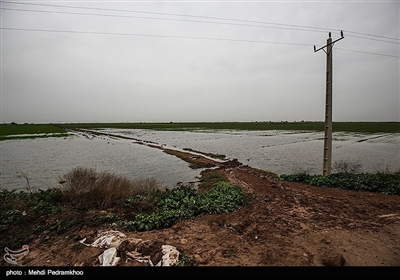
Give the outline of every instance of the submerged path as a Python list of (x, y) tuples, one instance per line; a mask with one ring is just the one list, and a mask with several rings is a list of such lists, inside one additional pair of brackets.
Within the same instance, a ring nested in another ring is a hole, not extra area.
[(189, 167), (193, 169), (206, 168), (211, 168), (215, 167), (228, 166), (232, 167), (242, 165), (237, 159), (222, 159), (213, 157), (213, 155), (190, 149), (186, 148), (182, 149), (170, 147), (155, 142), (127, 136), (92, 130), (74, 128), (70, 130), (77, 133), (87, 135), (91, 135), (95, 137), (104, 136), (116, 139), (120, 138), (121, 139), (133, 140), (135, 144), (145, 145), (152, 148), (156, 148), (161, 150), (168, 154), (176, 156), (181, 159), (189, 163)]

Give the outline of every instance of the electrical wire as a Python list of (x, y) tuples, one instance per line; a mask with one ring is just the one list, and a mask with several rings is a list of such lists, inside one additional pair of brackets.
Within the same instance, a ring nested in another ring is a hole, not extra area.
[(384, 40), (378, 39), (368, 38), (360, 36), (352, 35), (350, 35), (346, 34), (346, 37), (351, 37), (364, 39), (369, 40), (384, 42), (389, 43), (396, 44), (400, 44), (400, 42), (392, 42)]
[[(282, 29), (301, 31), (316, 32), (324, 32), (326, 31), (308, 30), (304, 29), (294, 28), (267, 26), (258, 25), (242, 24), (228, 23), (220, 22), (200, 21), (194, 20), (178, 19), (156, 18), (152, 17), (130, 16), (121, 15), (99, 14), (84, 13), (68, 12), (53, 11), (35, 10), (28, 10), (22, 9), (8, 8), (0, 7), (1, 10), (21, 11), (26, 12), (32, 12), (49, 13), (62, 14), (75, 15), (94, 16), (114, 17), (125, 18), (134, 18), (145, 19), (156, 20), (179, 21), (201, 23), (217, 24), (226, 25), (253, 27), (265, 28)], [(400, 42), (392, 42), (385, 40), (369, 38), (364, 37), (355, 35), (348, 35), (347, 33), (346, 37), (352, 37), (383, 42), (388, 43), (396, 44), (400, 44)]]
[(151, 12), (145, 11), (130, 10), (114, 9), (104, 8), (84, 7), (57, 5), (42, 4), (32, 3), (13, 2), (7, 1), (0, 1), (0, 2), (24, 5), (46, 6), (51, 7), (56, 7), (67, 8), (80, 9), (97, 10), (102, 11), (125, 12), (136, 13), (153, 14), (162, 15), (175, 16), (188, 17), (197, 18), (222, 20), (243, 22), (252, 23), (257, 23), (277, 25), (286, 26), (306, 28), (311, 29), (315, 29), (326, 30), (325, 28), (315, 27), (309, 27), (305, 26), (295, 25), (276, 23), (257, 21), (238, 19), (225, 18), (217, 17), (206, 16), (190, 15), (177, 14), (173, 13)]
[[(237, 42), (258, 43), (269, 44), (292, 45), (312, 47), (315, 45), (308, 44), (288, 42), (261, 41), (257, 40), (232, 39), (226, 38), (201, 37), (191, 36), (166, 35), (154, 34), (129, 33), (102, 32), (90, 31), (59, 30), (40, 29), (26, 28), (18, 28), (4, 27), (0, 27), (1, 30), (26, 31), (42, 32), (63, 33), (85, 34), (106, 35), (133, 36), (152, 37), (170, 38), (181, 39), (192, 39), (203, 40), (226, 41)], [(400, 58), (400, 56), (368, 52), (338, 48), (335, 49), (339, 50), (356, 52), (374, 55), (378, 55), (397, 58)]]
[(378, 53), (368, 52), (356, 50), (345, 49), (339, 48), (334, 48), (337, 50), (347, 51), (354, 52), (362, 53), (367, 54), (376, 55), (385, 56), (389, 57), (400, 58), (400, 56), (391, 55)]
[(29, 28), (20, 28), (4, 27), (0, 27), (0, 29), (6, 30), (23, 31), (51, 32), (56, 33), (66, 33), (85, 34), (108, 35), (132, 36), (155, 37), (186, 39), (210, 40), (222, 41), (245, 42), (253, 43), (274, 44), (288, 45), (309, 46), (309, 47), (314, 45), (307, 44), (287, 42), (260, 41), (256, 40), (235, 39), (223, 38), (204, 37), (188, 36), (168, 35), (152, 34), (130, 33), (105, 32), (87, 31), (62, 30), (37, 29)]
[(314, 32), (318, 32), (325, 33), (325, 31), (316, 30), (312, 30), (297, 28), (282, 27), (272, 26), (260, 25), (248, 24), (230, 23), (222, 22), (208, 21), (204, 21), (184, 19), (157, 18), (153, 17), (135, 16), (118, 15), (102, 14), (81, 13), (73, 12), (55, 11), (33, 10), (18, 9), (12, 8), (7, 8), (1, 7), (0, 9), (3, 10), (21, 11), (28, 12), (35, 12), (48, 13), (63, 14), (76, 15), (95, 16), (113, 17), (124, 18), (133, 18), (144, 19), (155, 20), (178, 21), (200, 23), (216, 24), (225, 25), (238, 26), (253, 27), (266, 28), (279, 29), (294, 30), (299, 31)]
[[(7, 1), (0, 1), (2, 3), (16, 4), (23, 5), (41, 6), (61, 8), (81, 9), (92, 10), (104, 11), (123, 12), (135, 13), (152, 14), (162, 15), (175, 16), (187, 17), (209, 19), (218, 20), (231, 21), (251, 23), (263, 24), (283, 26), (289, 27), (304, 28), (308, 29), (293, 29), (296, 30), (317, 32), (326, 32), (327, 28), (306, 26), (300, 25), (286, 24), (269, 22), (249, 20), (237, 19), (217, 17), (205, 16), (193, 15), (189, 15), (170, 13), (155, 12), (141, 11), (134, 10), (112, 9), (106, 8), (82, 7), (63, 5), (44, 4), (32, 3), (15, 2)], [(391, 40), (395, 40), (400, 41), (400, 39), (396, 38), (383, 36), (357, 32), (346, 30), (346, 33), (351, 33), (360, 35), (364, 35), (372, 37), (377, 37), (386, 39)], [(360, 38), (373, 40), (372, 38), (368, 38), (359, 36), (356, 38)], [(217, 23), (213, 22), (199, 21), (206, 23)], [(162, 20), (168, 20), (167, 18)], [(393, 43), (392, 41), (387, 43)], [(177, 18), (173, 20), (178, 20)]]
[[(120, 12), (126, 12), (139, 13), (180, 16), (188, 17), (235, 21), (241, 22), (258, 23), (285, 26), (290, 26), (293, 28), (286, 27), (268, 26), (262, 25), (244, 24), (209, 21), (202, 21), (182, 19), (175, 19), (132, 16), (121, 15), (99, 14), (83, 13), (60, 11), (28, 10), (22, 9), (8, 8), (0, 7), (0, 9), (5, 10), (48, 13), (66, 14), (92, 16), (120, 17), (121, 18), (134, 18), (158, 20), (183, 21), (190, 22), (216, 24), (234, 25), (239, 26), (270, 28), (294, 30), (298, 31), (321, 32), (325, 32), (326, 28), (313, 27), (297, 25), (283, 24), (257, 21), (223, 18), (215, 17), (188, 15), (153, 12), (135, 11), (129, 10), (111, 9), (57, 5), (30, 3), (13, 2), (5, 1), (0, 1), (0, 3), (8, 3), (24, 5), (30, 5), (63, 8), (83, 9), (94, 10)], [(44, 29), (20, 28), (10, 28), (2, 27), (1, 29), (9, 30), (32, 31), (50, 32), (69, 33), (91, 34), (106, 35), (142, 36), (149, 37), (159, 37), (170, 38), (189, 39), (212, 40), (259, 43), (272, 44), (296, 45), (305, 46), (313, 46), (308, 44), (262, 41), (238, 39), (216, 38), (205, 37), (185, 36), (150, 34), (126, 33), (97, 32), (87, 31), (50, 30)], [(385, 40), (369, 38), (355, 35), (347, 34), (346, 37), (352, 37), (383, 42), (387, 43), (400, 44), (397, 42), (392, 42)], [(400, 40), (400, 39), (363, 33), (348, 31), (345, 33), (350, 33), (376, 37), (394, 40)], [(340, 49), (341, 50), (370, 54), (399, 58), (399, 56), (367, 52), (354, 50)], [(309, 28), (307, 29), (300, 29), (302, 28)]]
[(389, 37), (376, 35), (373, 35), (365, 33), (356, 32), (345, 30), (343, 30), (347, 33), (351, 33), (360, 35), (364, 35), (369, 36), (382, 38), (387, 39), (395, 40), (400, 41), (400, 39), (398, 38)]

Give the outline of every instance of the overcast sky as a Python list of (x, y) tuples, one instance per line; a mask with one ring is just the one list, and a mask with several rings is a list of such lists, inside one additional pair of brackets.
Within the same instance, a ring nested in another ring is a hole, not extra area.
[(400, 121), (399, 80), (399, 18), (400, 12), (399, 1), (57, 1), (1, 1), (1, 122), (33, 123), (67, 122), (135, 122), (248, 121), (324, 121), (326, 77), (326, 53), (322, 50), (314, 53), (314, 45), (318, 48), (325, 46), (330, 32), (333, 40), (340, 39), (340, 30), (344, 31), (344, 38), (333, 45), (333, 121)]

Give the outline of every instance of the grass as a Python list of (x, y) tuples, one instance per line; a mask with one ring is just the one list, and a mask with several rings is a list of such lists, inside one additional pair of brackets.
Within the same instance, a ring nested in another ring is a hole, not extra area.
[(64, 137), (69, 136), (69, 133), (64, 129), (60, 127), (50, 124), (17, 124), (13, 125), (9, 124), (0, 124), (0, 140), (21, 139), (25, 138), (52, 137)]
[(361, 191), (367, 191), (393, 195), (400, 195), (400, 170), (394, 172), (359, 173), (356, 174), (348, 172), (344, 172), (334, 173), (328, 176), (318, 175), (311, 175), (306, 173), (288, 174), (282, 174), (280, 178), (287, 181), (298, 182), (321, 187), (327, 187)]
[[(67, 128), (81, 128), (90, 129), (109, 128), (132, 129), (144, 129), (167, 130), (295, 130), (318, 131), (324, 131), (324, 122), (308, 122), (302, 121), (300, 122), (180, 122), (158, 123), (87, 123), (65, 124), (63, 125)], [(396, 133), (400, 132), (400, 122), (333, 122), (333, 131), (369, 133)]]

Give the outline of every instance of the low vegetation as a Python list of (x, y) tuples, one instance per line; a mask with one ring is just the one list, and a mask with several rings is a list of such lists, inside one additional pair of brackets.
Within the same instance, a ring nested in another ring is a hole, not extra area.
[(383, 171), (378, 171), (374, 173), (363, 173), (359, 171), (362, 169), (362, 163), (359, 161), (339, 160), (334, 162), (332, 168), (335, 173), (327, 176), (319, 175), (311, 175), (306, 172), (300, 172), (293, 174), (284, 174), (280, 175), (280, 178), (287, 181), (298, 182), (321, 187), (328, 187), (361, 191), (367, 191), (393, 195), (400, 195), (400, 170), (391, 173), (389, 170)]
[(79, 167), (77, 167), (60, 178), (60, 183), (64, 186), (59, 190), (62, 192), (63, 200), (75, 208), (80, 209), (98, 209), (103, 210), (121, 205), (128, 198), (139, 196), (143, 196), (154, 190), (162, 188), (155, 179), (146, 179), (131, 181), (124, 177), (114, 175), (108, 172), (98, 172), (94, 169), (90, 168), (90, 169)]
[(362, 165), (361, 161), (355, 161), (341, 160), (337, 160), (339, 161), (335, 161), (332, 167), (333, 170), (337, 173), (359, 173), (362, 167)]
[(335, 173), (327, 176), (319, 175), (311, 175), (306, 173), (288, 174), (282, 174), (280, 178), (287, 181), (298, 182), (321, 187), (330, 187), (350, 190), (365, 191), (394, 195), (400, 195), (400, 170), (395, 172), (387, 172), (365, 173), (351, 173), (347, 172)]
[(20, 139), (33, 138), (56, 137), (66, 137), (70, 135), (66, 130), (60, 127), (50, 124), (19, 124), (14, 123), (10, 124), (4, 124), (0, 125), (0, 140)]
[(77, 167), (60, 178), (61, 187), (42, 190), (29, 191), (1, 190), (0, 195), (0, 247), (19, 247), (36, 239), (55, 234), (60, 234), (85, 226), (97, 229), (113, 225), (127, 231), (139, 231), (157, 229), (170, 226), (182, 219), (189, 219), (200, 215), (234, 211), (250, 202), (240, 188), (229, 183), (221, 175), (212, 175), (213, 171), (208, 171), (197, 189), (185, 185), (174, 188), (166, 188), (152, 179), (131, 181), (107, 172), (97, 172), (92, 169)]
[(206, 214), (213, 214), (225, 212), (231, 212), (236, 210), (240, 207), (245, 205), (249, 202), (247, 198), (243, 193), (240, 187), (232, 185), (227, 182), (218, 182), (208, 193), (201, 193), (189, 187), (185, 186), (162, 192), (152, 192), (149, 197), (139, 197), (137, 201), (150, 199), (154, 208), (151, 213), (141, 213), (136, 216), (134, 220), (128, 221), (118, 221), (126, 230), (133, 231), (138, 231), (155, 229), (172, 226), (180, 219), (187, 219)]

